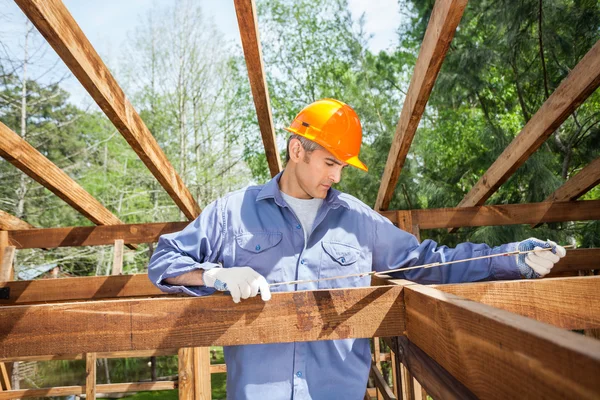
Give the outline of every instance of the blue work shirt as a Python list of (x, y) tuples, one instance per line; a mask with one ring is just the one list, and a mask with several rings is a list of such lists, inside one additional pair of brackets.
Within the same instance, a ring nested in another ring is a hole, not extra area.
[[(161, 236), (150, 262), (148, 275), (152, 282), (165, 292), (182, 292), (195, 296), (210, 295), (215, 289), (204, 287), (185, 287), (166, 284), (163, 280), (200, 268), (250, 266), (265, 277), (269, 283), (323, 278), (375, 270), (384, 271), (401, 267), (466, 258), (515, 250), (515, 242), (492, 249), (484, 244), (463, 243), (452, 249), (426, 239), (420, 245), (414, 236), (396, 227), (389, 221), (352, 196), (330, 189), (317, 215), (306, 243), (302, 227), (298, 219), (282, 197), (278, 184), (280, 174), (264, 185), (249, 187), (229, 194), (207, 206), (200, 216), (182, 231)], [(224, 352), (227, 369), (227, 393), (229, 399), (363, 399), (371, 363), (369, 339), (337, 340), (256, 345), (226, 346)], [(440, 267), (407, 271), (399, 276), (420, 283), (449, 283), (498, 279), (518, 279), (520, 275), (514, 257), (498, 257)], [(273, 286), (272, 292), (370, 286), (370, 275), (294, 285)]]

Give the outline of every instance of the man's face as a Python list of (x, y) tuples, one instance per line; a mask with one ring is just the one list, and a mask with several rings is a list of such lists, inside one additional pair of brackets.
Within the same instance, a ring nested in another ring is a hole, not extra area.
[(296, 170), (296, 177), (299, 187), (306, 196), (301, 196), (304, 198), (325, 198), (329, 189), (333, 184), (340, 182), (342, 170), (349, 165), (337, 159), (329, 152), (323, 149), (318, 149), (308, 153), (304, 151), (304, 155), (301, 161), (297, 163)]

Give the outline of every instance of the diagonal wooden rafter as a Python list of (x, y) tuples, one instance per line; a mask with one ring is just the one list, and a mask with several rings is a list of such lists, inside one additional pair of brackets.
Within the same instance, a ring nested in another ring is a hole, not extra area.
[(588, 165), (568, 180), (554, 192), (546, 198), (545, 202), (568, 201), (572, 201), (577, 199), (586, 193), (600, 183), (600, 157), (594, 160)]
[(386, 210), (389, 206), (395, 188), (411, 144), (444, 59), (462, 15), (467, 4), (467, 0), (436, 0), (417, 60), (392, 143), (380, 185), (374, 210)]
[(469, 207), (481, 205), (519, 168), (572, 113), (575, 109), (593, 93), (600, 84), (600, 41), (598, 41), (573, 69), (525, 126), (519, 134), (507, 147), (458, 205), (460, 207)]
[(87, 218), (97, 225), (114, 225), (123, 223), (82, 187), (58, 167), (4, 124), (0, 123), (0, 155), (33, 179), (51, 191)]
[(0, 230), (25, 230), (34, 228), (35, 227), (26, 222), (4, 211), (0, 210)]
[(262, 58), (262, 54), (259, 36), (256, 8), (254, 0), (234, 0), (237, 18), (252, 92), (265, 152), (271, 175), (274, 176), (282, 170), (281, 162), (276, 142), (276, 136), (274, 130), (271, 108)]
[(178, 174), (170, 163), (154, 138), (119, 86), (114, 78), (61, 0), (14, 0), (58, 54), (123, 136), (144, 163), (190, 221), (200, 214), (200, 208)]

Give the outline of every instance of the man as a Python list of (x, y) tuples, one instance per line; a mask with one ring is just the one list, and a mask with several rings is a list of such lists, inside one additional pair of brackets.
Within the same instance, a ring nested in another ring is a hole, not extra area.
[[(229, 290), (234, 302), (260, 294), (265, 302), (271, 298), (269, 283), (319, 279), (375, 270), (381, 271), (434, 262), (454, 260), (521, 249), (552, 247), (553, 251), (531, 253), (526, 257), (499, 257), (434, 268), (407, 271), (402, 277), (421, 283), (444, 283), (545, 276), (566, 250), (554, 243), (533, 239), (492, 248), (484, 244), (462, 243), (453, 250), (427, 239), (420, 245), (414, 236), (395, 227), (386, 219), (352, 196), (333, 190), (331, 185), (340, 181), (341, 171), (349, 165), (368, 171), (358, 157), (362, 136), (359, 118), (349, 106), (336, 100), (324, 99), (311, 104), (301, 111), (287, 130), (292, 133), (288, 142), (288, 156), (286, 169), (265, 185), (250, 187), (231, 193), (207, 206), (200, 216), (181, 232), (162, 236), (149, 265), (149, 278), (165, 292), (183, 292), (195, 296), (209, 295), (216, 290)], [(363, 397), (371, 361), (369, 342), (366, 338), (342, 340), (225, 347), (228, 399), (358, 399)], [(291, 285), (272, 286), (272, 291), (289, 291), (370, 286), (370, 276), (352, 277)]]

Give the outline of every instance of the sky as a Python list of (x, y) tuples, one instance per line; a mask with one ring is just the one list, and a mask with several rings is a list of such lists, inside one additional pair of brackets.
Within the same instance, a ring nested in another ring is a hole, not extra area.
[[(153, 7), (163, 8), (175, 0), (62, 0), (96, 50), (108, 65), (117, 65), (122, 46), (141, 18)], [(364, 12), (366, 18), (365, 31), (373, 36), (369, 43), (370, 51), (377, 52), (393, 47), (398, 42), (396, 30), (401, 21), (398, 0), (348, 0), (351, 11), (356, 19)], [(0, 44), (6, 44), (12, 52), (22, 53), (24, 15), (12, 0), (0, 0), (0, 16), (5, 15), (0, 22)], [(201, 2), (203, 8), (207, 15), (211, 16), (226, 38), (239, 44), (240, 40), (233, 0), (196, 0)], [(59, 59), (60, 67), (54, 76), (47, 76), (46, 79), (56, 79), (57, 74), (67, 76), (61, 86), (72, 94), (72, 102), (83, 107), (93, 102), (79, 83), (64, 67)], [(49, 65), (57, 62), (57, 57), (51, 47), (43, 57), (38, 58), (38, 63)], [(32, 70), (32, 78), (36, 74)]]

